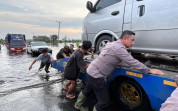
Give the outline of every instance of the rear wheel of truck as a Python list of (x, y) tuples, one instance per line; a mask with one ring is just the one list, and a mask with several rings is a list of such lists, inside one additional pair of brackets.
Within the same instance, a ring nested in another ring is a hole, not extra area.
[(114, 95), (116, 103), (122, 108), (127, 111), (151, 111), (151, 106), (148, 98), (145, 92), (139, 84), (135, 81), (131, 79), (125, 79), (121, 78), (123, 79), (116, 79), (118, 80), (114, 82), (113, 85), (112, 91), (114, 91)]
[(100, 51), (103, 47), (105, 47), (106, 44), (112, 41), (112, 37), (108, 35), (103, 35), (103, 37), (102, 35), (98, 41), (97, 40), (96, 48), (96, 52)]

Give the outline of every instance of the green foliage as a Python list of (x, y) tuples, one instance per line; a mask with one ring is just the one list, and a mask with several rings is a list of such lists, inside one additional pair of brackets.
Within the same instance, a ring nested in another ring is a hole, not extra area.
[(51, 42), (53, 45), (57, 45), (58, 43), (58, 36), (56, 35), (50, 35), (51, 41)]
[(50, 43), (51, 42), (50, 38), (44, 35), (45, 36), (33, 36), (33, 41), (43, 41), (47, 43)]
[[(33, 41), (43, 41), (47, 43), (51, 43), (53, 45), (57, 45), (58, 43), (58, 36), (56, 35), (50, 35), (50, 37), (43, 35), (45, 36), (33, 36), (33, 39), (29, 39), (28, 38), (27, 43)], [(79, 44), (83, 41), (79, 40), (68, 39), (65, 37), (61, 40), (59, 40), (59, 43), (65, 43), (63, 42), (67, 43), (69, 42), (72, 43), (76, 43), (76, 44), (78, 48)]]
[(31, 39), (27, 39), (26, 42), (28, 43), (34, 41)]
[(79, 41), (76, 41), (76, 46), (79, 47)]
[(4, 43), (4, 40), (2, 39), (0, 39), (0, 44)]

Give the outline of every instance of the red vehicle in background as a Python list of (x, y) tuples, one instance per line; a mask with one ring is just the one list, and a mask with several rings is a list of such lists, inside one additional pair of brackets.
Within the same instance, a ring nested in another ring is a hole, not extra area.
[(9, 52), (26, 52), (26, 48), (27, 50), (26, 46), (26, 42), (25, 35), (21, 34), (7, 34), (5, 38), (7, 48), (9, 49)]

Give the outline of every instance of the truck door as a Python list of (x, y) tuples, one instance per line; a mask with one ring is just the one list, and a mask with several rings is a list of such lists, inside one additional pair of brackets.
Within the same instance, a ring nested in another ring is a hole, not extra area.
[(178, 50), (178, 45), (176, 45), (178, 40), (178, 37), (175, 35), (178, 35), (178, 12), (177, 14), (178, 6), (178, 0), (134, 0), (133, 4), (132, 19), (132, 31), (136, 32), (135, 43), (133, 47), (135, 51), (159, 53), (171, 53), (176, 52), (177, 48)]
[(105, 30), (109, 30), (117, 34), (118, 35), (122, 33), (123, 25), (123, 18), (124, 14), (125, 0), (99, 0), (96, 4), (95, 6), (96, 10), (94, 13), (89, 13), (87, 17), (87, 28), (88, 40), (92, 41), (93, 44), (94, 38), (98, 32)]
[(133, 0), (126, 0), (125, 10), (124, 17), (123, 31), (126, 30), (131, 30), (132, 14), (133, 2)]

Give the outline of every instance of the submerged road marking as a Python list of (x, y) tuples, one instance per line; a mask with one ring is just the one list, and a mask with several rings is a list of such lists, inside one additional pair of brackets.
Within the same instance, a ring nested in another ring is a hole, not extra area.
[(131, 76), (140, 77), (138, 78), (143, 78), (143, 75), (141, 74), (131, 72), (127, 71), (126, 70), (126, 74)]
[(176, 82), (174, 82), (165, 80), (164, 79), (163, 84), (175, 87), (177, 87), (177, 86)]

